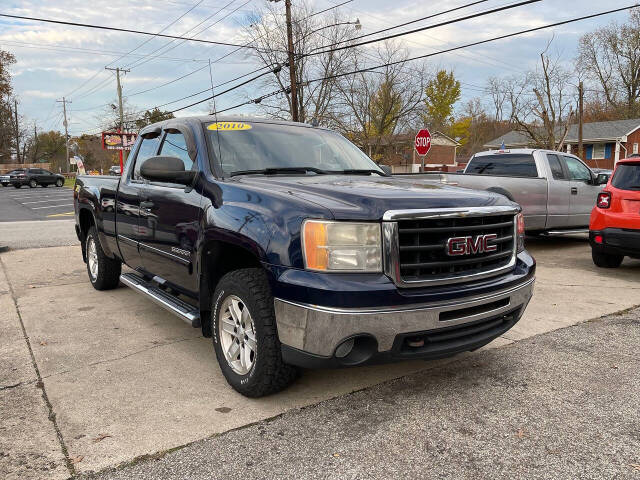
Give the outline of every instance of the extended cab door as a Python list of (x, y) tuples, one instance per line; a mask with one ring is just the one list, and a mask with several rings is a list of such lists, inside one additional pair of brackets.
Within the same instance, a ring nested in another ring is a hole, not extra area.
[(563, 157), (569, 174), (571, 186), (570, 193), (570, 209), (568, 223), (568, 227), (587, 227), (589, 223), (591, 211), (595, 205), (597, 196), (602, 189), (602, 185), (594, 185), (594, 177), (592, 171), (583, 163), (579, 159), (565, 155)]
[[(179, 290), (189, 295), (196, 296), (198, 291), (198, 283), (194, 268), (196, 253), (196, 243), (199, 235), (201, 212), (201, 195), (193, 188), (174, 183), (147, 181), (141, 203), (141, 217), (148, 236), (141, 239), (140, 248), (144, 269), (149, 273), (168, 281)], [(184, 164), (185, 170), (197, 169), (197, 157), (193, 135), (188, 125), (177, 122), (165, 126), (158, 156), (178, 157)]]
[(568, 172), (565, 165), (560, 159), (560, 155), (547, 153), (546, 156), (549, 168), (548, 185), (548, 190), (547, 221), (546, 228), (560, 228), (567, 227), (570, 210), (570, 201), (571, 183)]
[(145, 160), (156, 155), (160, 142), (160, 131), (156, 132), (143, 133), (138, 146), (130, 156), (119, 184), (116, 203), (116, 227), (119, 249), (126, 264), (135, 269), (141, 269), (142, 263), (139, 248), (140, 241), (149, 235), (143, 225), (140, 208), (141, 197), (144, 187), (144, 182), (140, 174), (140, 167)]

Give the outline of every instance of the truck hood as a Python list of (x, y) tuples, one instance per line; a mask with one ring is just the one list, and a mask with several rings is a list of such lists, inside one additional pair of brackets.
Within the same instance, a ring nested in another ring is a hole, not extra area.
[(298, 198), (327, 208), (337, 220), (380, 220), (386, 210), (441, 208), (481, 206), (513, 205), (510, 201), (501, 195), (483, 191), (479, 191), (445, 185), (425, 180), (399, 177), (386, 177), (351, 175), (316, 175), (312, 176), (244, 176), (238, 178), (238, 182), (247, 187), (253, 186), (271, 191), (294, 196)]

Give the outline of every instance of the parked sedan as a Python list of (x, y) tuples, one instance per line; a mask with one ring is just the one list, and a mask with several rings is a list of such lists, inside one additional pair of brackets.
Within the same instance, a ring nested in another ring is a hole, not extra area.
[(53, 173), (47, 170), (39, 168), (29, 168), (27, 169), (22, 169), (14, 173), (10, 173), (9, 177), (9, 181), (15, 188), (19, 188), (25, 185), (34, 188), (39, 185), (46, 187), (49, 185), (55, 185), (58, 187), (63, 187), (65, 179), (63, 175)]
[(120, 176), (121, 174), (121, 169), (119, 165), (114, 165), (110, 167), (109, 171), (109, 175), (116, 176)]
[(1, 175), (0, 176), (0, 183), (2, 187), (6, 187), (10, 185), (10, 177), (11, 175), (15, 175), (17, 174), (25, 171), (25, 169), (16, 169)]

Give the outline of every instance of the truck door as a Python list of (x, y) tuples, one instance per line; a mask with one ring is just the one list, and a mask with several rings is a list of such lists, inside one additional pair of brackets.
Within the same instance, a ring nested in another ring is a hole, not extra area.
[(568, 227), (587, 227), (589, 223), (591, 211), (595, 205), (598, 193), (602, 190), (602, 186), (597, 186), (593, 184), (593, 173), (586, 165), (576, 158), (564, 155), (563, 157), (569, 174), (571, 186), (570, 194), (570, 211)]
[[(199, 236), (199, 225), (201, 214), (201, 195), (194, 189), (179, 184), (153, 181), (147, 181), (141, 204), (141, 217), (148, 234), (139, 244), (144, 268), (148, 273), (162, 278), (189, 295), (197, 295), (198, 283), (193, 268), (196, 256), (196, 243)], [(197, 159), (193, 135), (188, 125), (179, 123), (166, 126), (158, 155), (179, 158), (184, 164), (185, 170), (197, 169)]]
[(148, 232), (143, 225), (144, 219), (141, 218), (140, 202), (144, 187), (144, 182), (140, 174), (140, 167), (145, 160), (156, 155), (160, 141), (160, 131), (142, 134), (141, 141), (137, 149), (132, 152), (119, 185), (116, 204), (116, 227), (119, 249), (126, 264), (135, 269), (141, 269), (142, 263), (139, 248), (140, 241), (148, 236)]
[(570, 209), (570, 200), (571, 182), (566, 168), (557, 154), (546, 154), (550, 170), (551, 175), (548, 179), (548, 191), (547, 216), (546, 229), (567, 227)]

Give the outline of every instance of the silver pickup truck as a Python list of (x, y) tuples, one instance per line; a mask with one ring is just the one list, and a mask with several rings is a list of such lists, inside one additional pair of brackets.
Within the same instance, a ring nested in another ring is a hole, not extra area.
[(529, 233), (588, 229), (590, 214), (595, 204), (597, 195), (607, 181), (607, 175), (597, 175), (576, 156), (561, 152), (537, 149), (514, 149), (510, 150), (487, 151), (475, 154), (470, 160), (463, 173), (437, 173), (412, 175), (412, 178), (418, 177), (467, 188), (490, 191), (502, 194), (521, 205), (525, 218), (525, 226)]

